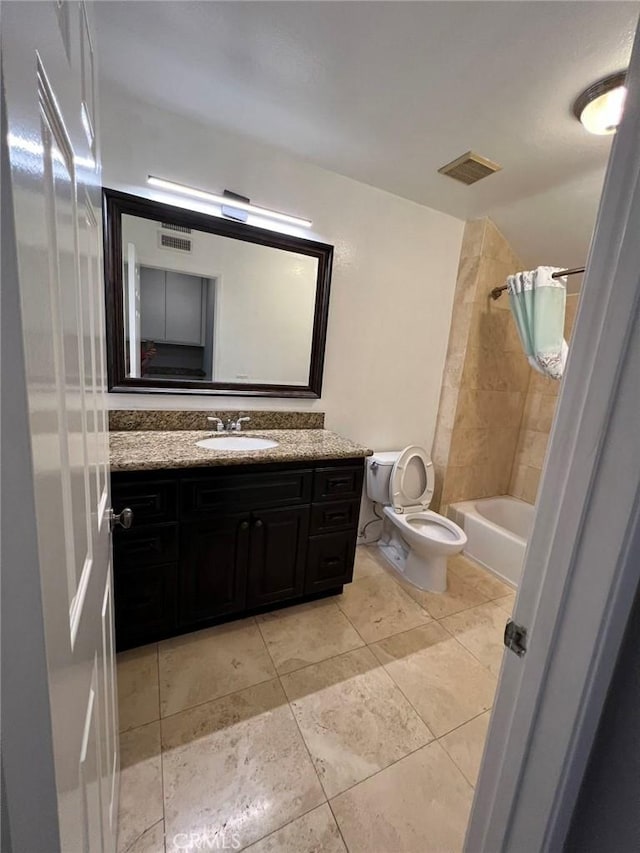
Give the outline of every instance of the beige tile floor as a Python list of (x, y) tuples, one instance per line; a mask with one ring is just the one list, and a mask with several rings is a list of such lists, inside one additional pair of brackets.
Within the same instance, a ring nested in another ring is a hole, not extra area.
[(177, 853), (181, 851), (233, 849), (264, 853), (449, 853), (461, 850), (502, 657), (502, 633), (516, 596), (512, 589), (462, 555), (449, 560), (449, 590), (441, 596), (419, 591), (401, 580), (372, 547), (358, 547), (354, 581), (338, 596), (242, 620), (118, 655), (121, 755), (121, 775), (118, 853)]

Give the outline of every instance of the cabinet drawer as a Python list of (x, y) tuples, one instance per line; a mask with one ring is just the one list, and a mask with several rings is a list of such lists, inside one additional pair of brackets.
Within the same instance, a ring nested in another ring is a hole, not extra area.
[(356, 541), (356, 531), (352, 530), (320, 536), (310, 537), (306, 570), (305, 593), (318, 592), (340, 586), (352, 580)]
[(312, 507), (310, 534), (321, 534), (343, 529), (356, 527), (359, 515), (360, 500), (355, 500), (315, 504)]
[(134, 516), (134, 526), (172, 521), (177, 519), (177, 485), (175, 481), (150, 480), (142, 481), (113, 483), (113, 507), (116, 514), (126, 507), (132, 508)]
[(313, 502), (355, 498), (360, 498), (362, 492), (363, 466), (336, 467), (324, 468), (316, 470), (314, 478), (313, 497)]
[(117, 531), (114, 537), (114, 552), (117, 565), (124, 568), (135, 568), (139, 566), (173, 562), (178, 559), (178, 546), (177, 523), (172, 523), (167, 525), (160, 525)]
[(181, 483), (181, 517), (186, 520), (199, 520), (217, 512), (233, 512), (263, 508), (310, 503), (312, 480), (312, 473), (309, 469), (299, 471), (273, 472), (261, 474), (242, 474), (226, 473), (214, 477), (186, 479)]
[(121, 650), (154, 641), (175, 632), (176, 622), (177, 576), (177, 564), (141, 567), (130, 571), (117, 569), (114, 574), (114, 594), (117, 650)]

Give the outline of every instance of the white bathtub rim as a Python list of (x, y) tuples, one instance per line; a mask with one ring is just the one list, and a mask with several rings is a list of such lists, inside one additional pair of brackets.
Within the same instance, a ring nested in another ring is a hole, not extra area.
[(498, 524), (485, 516), (476, 509), (476, 503), (482, 500), (492, 499), (496, 497), (508, 498), (512, 500), (519, 500), (510, 495), (500, 495), (485, 499), (479, 499), (471, 500), (450, 504), (449, 508), (461, 513), (469, 515), (475, 518), (496, 532), (511, 539), (518, 544), (524, 547), (527, 545), (527, 540), (505, 527)]
[[(508, 528), (488, 518), (476, 508), (485, 499), (475, 499), (449, 504), (448, 515), (465, 530), (468, 541), (463, 553), (485, 568), (511, 588), (518, 589), (524, 563), (527, 545), (527, 540)], [(489, 500), (502, 499), (510, 502), (525, 503), (511, 496), (492, 496)]]

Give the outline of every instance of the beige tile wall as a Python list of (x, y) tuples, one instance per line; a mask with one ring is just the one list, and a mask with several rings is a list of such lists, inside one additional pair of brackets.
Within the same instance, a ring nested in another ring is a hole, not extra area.
[[(559, 382), (547, 378), (534, 370), (530, 370), (530, 377), (508, 493), (531, 503), (535, 502), (560, 386)], [(578, 305), (578, 294), (567, 295), (565, 322), (565, 339), (569, 341)]]
[[(546, 378), (530, 368), (523, 353), (506, 295), (495, 301), (488, 296), (493, 287), (503, 284), (509, 274), (524, 268), (522, 263), (501, 233), (489, 219), (469, 221), (464, 232), (434, 444), (432, 455), (436, 473), (436, 492), (433, 503), (443, 513), (451, 502), (508, 493), (534, 503), (557, 398), (559, 383)], [(572, 328), (577, 302), (576, 295), (567, 297), (566, 338)]]
[(489, 293), (492, 288), (503, 283), (508, 275), (522, 268), (522, 264), (500, 232), (489, 219), (467, 222), (463, 239), (450, 336), (433, 455), (438, 487), (436, 497), (443, 510), (450, 502), (505, 493), (508, 488), (524, 405), (530, 370), (522, 352), (506, 299), (490, 300)]

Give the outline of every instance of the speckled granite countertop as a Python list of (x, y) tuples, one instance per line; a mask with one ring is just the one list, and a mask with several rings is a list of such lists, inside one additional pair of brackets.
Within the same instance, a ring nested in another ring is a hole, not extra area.
[(242, 435), (269, 438), (278, 442), (278, 447), (255, 451), (214, 451), (197, 447), (196, 442), (215, 434), (204, 430), (188, 431), (110, 431), (110, 455), (112, 472), (161, 469), (304, 461), (365, 457), (371, 455), (372, 451), (332, 432), (321, 429), (273, 429), (268, 430), (248, 430)]

